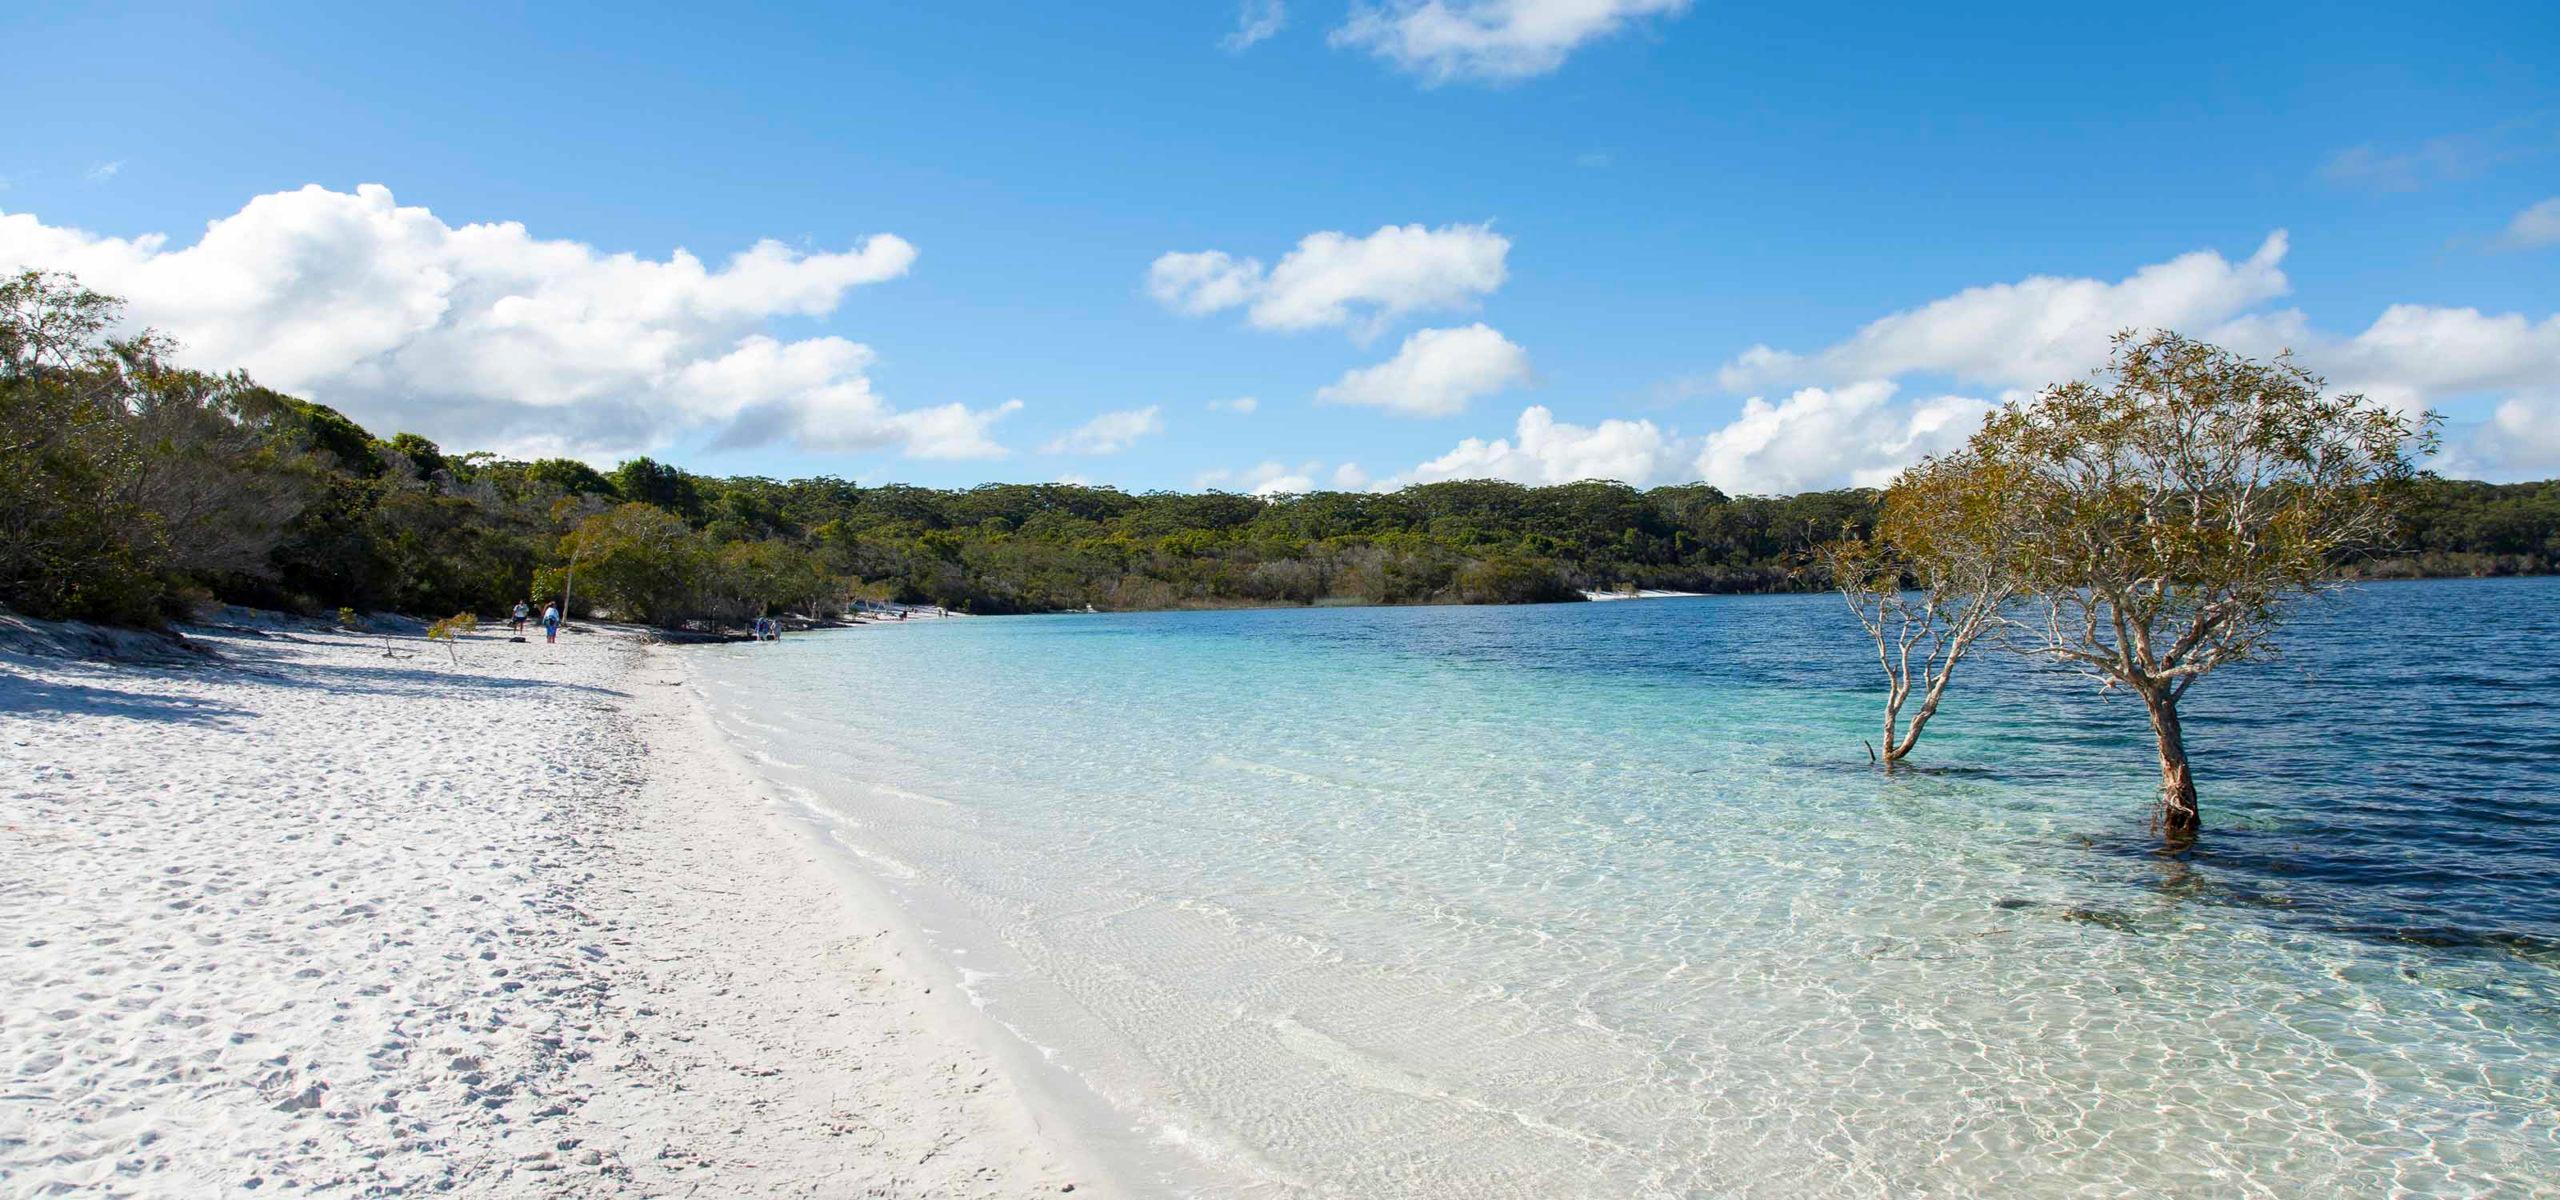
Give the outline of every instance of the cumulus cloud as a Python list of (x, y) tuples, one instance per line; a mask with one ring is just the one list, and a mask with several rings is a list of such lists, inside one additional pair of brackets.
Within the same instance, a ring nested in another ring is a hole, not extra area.
[(2252, 256), (2235, 264), (2214, 251), (2198, 251), (2141, 268), (2121, 281), (2045, 276), (1971, 289), (1871, 322), (1842, 343), (1805, 355), (1757, 345), (1724, 366), (1718, 379), (1729, 391), (1795, 383), (1837, 384), (1924, 372), (1992, 386), (2033, 387), (2077, 375), (2105, 359), (2110, 335), (2127, 328), (2196, 329), (2228, 319), (2289, 289), (2281, 265), (2289, 244), (2280, 230), (2269, 236)]
[(1388, 481), (1388, 486), (1469, 478), (1496, 478), (1537, 486), (1604, 478), (1642, 487), (1701, 479), (1736, 495), (1775, 495), (1848, 486), (1882, 487), (1914, 460), (1960, 446), (1993, 405), (1984, 399), (1946, 395), (1899, 403), (1892, 382), (1868, 381), (1837, 388), (1804, 388), (1775, 403), (1753, 396), (1735, 419), (1701, 437), (1684, 437), (1649, 420), (1609, 418), (1588, 426), (1561, 421), (1544, 405), (1525, 408), (1508, 438), (1466, 438), (1448, 452)]
[[(2288, 246), (2280, 231), (2241, 263), (2204, 250), (2143, 268), (2123, 280), (2046, 277), (1971, 289), (1870, 323), (1839, 344), (1802, 354), (1758, 346), (1725, 364), (1716, 378), (1729, 391), (1777, 383), (1818, 385), (1775, 406), (1754, 400), (1727, 434), (1729, 446), (1767, 425), (1812, 428), (1869, 383), (1915, 375), (1960, 380), (2025, 392), (2087, 373), (2106, 359), (2108, 336), (2119, 329), (2177, 329), (2260, 359), (2288, 350), (2338, 392), (2360, 392), (2405, 411), (2479, 412), (2496, 405), (2482, 435), (2507, 438), (2496, 454), (2453, 446), (2442, 468), (2512, 475), (2560, 471), (2560, 458), (2534, 437), (2553, 380), (2560, 380), (2560, 316), (2485, 312), (2475, 308), (2395, 304), (2354, 334), (2319, 329), (2299, 309), (2262, 307), (2288, 289), (2280, 265)], [(1894, 436), (1841, 448), (1835, 477), (1853, 482), (1884, 477), (1908, 457)], [(1751, 487), (1813, 478), (1782, 463), (1802, 458), (1763, 450), (1758, 463), (1729, 461)], [(1902, 428), (1900, 418), (1860, 428)], [(1884, 455), (1870, 462), (1859, 455), (1871, 449)]]
[(2560, 245), (2560, 196), (2538, 202), (2519, 212), (2509, 223), (2498, 242), (2500, 246), (2510, 249), (2531, 249)]
[(1309, 234), (1272, 269), (1256, 258), (1239, 258), (1221, 250), (1165, 253), (1151, 264), (1146, 284), (1151, 295), (1170, 310), (1195, 317), (1242, 306), (1255, 328), (1284, 331), (1351, 325), (1364, 336), (1376, 334), (1396, 319), (1413, 312), (1465, 308), (1499, 288), (1506, 278), (1509, 240), (1482, 224), (1455, 224), (1432, 228), (1418, 224), (1384, 226), (1363, 238), (1332, 230)]
[(2542, 478), (2560, 470), (2560, 390), (2512, 397), (2501, 403), (2488, 421), (2448, 452), (2447, 473), (2502, 478)]
[(2333, 391), (2362, 393), (2411, 413), (2469, 397), (2548, 387), (2560, 377), (2560, 314), (2536, 321), (2520, 314), (2488, 314), (2476, 309), (2402, 304), (2389, 307), (2367, 329), (2348, 337), (2317, 330), (2298, 309), (2249, 315), (2210, 330), (2210, 340), (2261, 358), (2290, 348), (2305, 366), (2324, 375)]
[(1448, 453), (1417, 466), (1405, 482), (1430, 482), (1456, 479), (1493, 478), (1534, 485), (1556, 484), (1588, 479), (1610, 479), (1644, 487), (1677, 475), (1681, 456), (1676, 440), (1649, 420), (1605, 419), (1595, 426), (1581, 426), (1559, 421), (1545, 406), (1530, 406), (1520, 414), (1511, 439), (1465, 439)]
[(1405, 339), (1396, 355), (1384, 363), (1352, 370), (1317, 392), (1318, 402), (1379, 407), (1400, 415), (1428, 417), (1452, 415), (1463, 411), (1473, 399), (1527, 381), (1530, 372), (1526, 351), (1488, 326), (1480, 323), (1460, 328), (1419, 330)]
[(1264, 283), (1263, 265), (1255, 259), (1239, 260), (1221, 250), (1196, 252), (1169, 252), (1158, 257), (1150, 266), (1147, 282), (1149, 293), (1167, 308), (1187, 316), (1207, 315), (1249, 302)]
[(104, 183), (113, 179), (120, 173), (124, 163), (121, 159), (97, 164), (84, 173), (84, 178), (91, 183)]
[(1537, 486), (1604, 478), (1642, 487), (1701, 479), (1737, 496), (1786, 494), (1848, 486), (1882, 487), (1914, 460), (1961, 446), (1992, 405), (1983, 399), (1949, 395), (1897, 403), (1893, 383), (1869, 381), (1837, 388), (1805, 388), (1774, 403), (1757, 396), (1746, 401), (1739, 417), (1700, 438), (1687, 438), (1647, 420), (1609, 418), (1588, 427), (1561, 421), (1544, 405), (1525, 408), (1508, 438), (1462, 440), (1453, 450), (1389, 481), (1389, 485), (1491, 477)]
[(1283, 0), (1242, 0), (1235, 29), (1221, 40), (1221, 46), (1232, 53), (1239, 53), (1277, 34), (1286, 24), (1286, 9)]
[(1142, 409), (1106, 412), (1049, 442), (1042, 448), (1044, 453), (1058, 454), (1109, 455), (1125, 450), (1138, 439), (1163, 432), (1165, 426), (1160, 414), (1160, 406), (1150, 406)]
[(1202, 473), (1195, 480), (1195, 486), (1204, 489), (1239, 491), (1262, 496), (1306, 493), (1316, 490), (1315, 478), (1323, 470), (1321, 462), (1311, 461), (1292, 466), (1273, 459), (1246, 470), (1218, 469)]
[[(1801, 355), (1760, 347), (1726, 365), (1716, 382), (1730, 392), (1777, 380), (1800, 384), (1776, 400), (1753, 394), (1729, 422), (1690, 439), (1646, 421), (1606, 420), (1588, 428), (1557, 421), (1546, 407), (1529, 408), (1509, 439), (1469, 439), (1393, 482), (1490, 476), (1539, 485), (1596, 477), (1643, 485), (1699, 478), (1736, 494), (1781, 494), (1843, 486), (1882, 486), (1913, 461), (1960, 447), (1992, 406), (2102, 365), (2109, 335), (2122, 328), (2177, 328), (2261, 359), (2288, 349), (2339, 392), (2361, 392), (2404, 410), (2455, 409), (2440, 469), (2451, 475), (2532, 479), (2560, 472), (2560, 317), (2408, 304), (2392, 305), (2360, 332), (2340, 334), (2315, 328), (2301, 311), (2262, 307), (2287, 289), (2280, 265), (2287, 246), (2280, 232), (2240, 263), (2206, 251), (2185, 255), (2116, 281), (2047, 277), (1972, 289), (1871, 323), (1836, 345)], [(1967, 379), (1996, 386), (1990, 397), (1906, 389), (1904, 376)], [(1666, 399), (1687, 401), (1706, 387), (1692, 377), (1665, 390)]]
[(1207, 406), (1212, 411), (1221, 411), (1244, 415), (1248, 415), (1257, 411), (1259, 403), (1257, 398), (1252, 396), (1242, 396), (1234, 398), (1210, 401)]
[[(990, 409), (971, 409), (959, 402), (889, 414), (885, 421), (906, 456), (919, 459), (946, 460), (990, 459), (1008, 457), (1011, 451), (993, 440), (991, 429), (997, 421), (1025, 407), (1019, 399), (1006, 401)], [(854, 448), (871, 444), (866, 442), (819, 443), (822, 447)]]
[(876, 357), (867, 346), (833, 335), (784, 342), (762, 329), (772, 317), (828, 315), (851, 289), (905, 275), (917, 254), (905, 240), (881, 233), (846, 251), (805, 252), (764, 240), (712, 267), (680, 248), (657, 260), (534, 235), (517, 222), (450, 225), (423, 207), (402, 206), (379, 184), (341, 193), (314, 185), (257, 197), (182, 248), (158, 234), (122, 239), (44, 223), (29, 213), (0, 213), (0, 267), (57, 269), (128, 301), (130, 318), (178, 337), (193, 363), (247, 369), (264, 383), (339, 406), (378, 431), (411, 430), (451, 443), (522, 453), (629, 454), (696, 433), (733, 447), (783, 441), (819, 450), (898, 448), (918, 457), (990, 457), (1001, 453), (989, 429), (1019, 403), (980, 410), (954, 404), (901, 412), (876, 394), (866, 374)]
[(1329, 35), (1332, 45), (1363, 50), (1433, 84), (1459, 81), (1510, 82), (1555, 71), (1575, 49), (1652, 17), (1674, 17), (1689, 8), (1689, 0), (1386, 0), (1355, 5), (1348, 20)]
[(1905, 404), (1892, 403), (1897, 386), (1886, 381), (1868, 381), (1837, 388), (1806, 387), (1773, 404), (1760, 397), (1750, 398), (1735, 421), (1707, 435), (1694, 463), (1696, 476), (1731, 494), (1778, 495), (1843, 486), (1883, 487), (1905, 467), (1922, 457), (1956, 448), (1976, 429), (1992, 404), (1977, 398), (1947, 395)]

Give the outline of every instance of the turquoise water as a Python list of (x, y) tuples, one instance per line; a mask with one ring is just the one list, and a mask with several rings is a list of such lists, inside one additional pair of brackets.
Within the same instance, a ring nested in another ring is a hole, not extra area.
[(1925, 770), (1884, 776), (1866, 764), (1878, 696), (1848, 615), (1832, 597), (1742, 597), (1537, 607), (1179, 613), (912, 622), (705, 652), (699, 677), (719, 722), (781, 788), (829, 817), (866, 872), (907, 905), (992, 1019), (1022, 1042), (1142, 1192), (1291, 1196), (2439, 1196), (2560, 1195), (2560, 655), (2560, 580), (2371, 585), (2304, 609), (2283, 662), (2235, 668), (2198, 686), (2187, 707), (2210, 833), (2194, 854), (2162, 858), (2145, 831), (2155, 773), (2139, 708), (2072, 676), (1985, 657), (1921, 748)]

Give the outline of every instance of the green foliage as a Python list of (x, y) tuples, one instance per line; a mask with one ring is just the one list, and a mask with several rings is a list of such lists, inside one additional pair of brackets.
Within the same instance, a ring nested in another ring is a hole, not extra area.
[(2192, 839), (2201, 825), (2196, 786), (2184, 746), (2179, 702), (2194, 684), (2225, 664), (2270, 658), (2291, 599), (2336, 580), (2341, 562), (2390, 546), (2400, 535), (2400, 510), (2435, 444), (2434, 417), (2411, 418), (2358, 394), (2336, 394), (2285, 356), (2259, 363), (2168, 331), (2142, 336), (2118, 334), (2110, 362), (2090, 379), (2052, 386), (2030, 401), (2012, 401), (1990, 416), (1965, 451), (1988, 475), (1929, 506), (1947, 512), (1948, 539), (1996, 549), (2029, 613), (2011, 624), (2015, 644), (2131, 692), (2144, 703), (2158, 744), (2162, 771), (2161, 829), (2173, 844)]
[(402, 432), (375, 447), (377, 454), (393, 463), (405, 464), (409, 474), (420, 480), (431, 480), (448, 471), (449, 465), (438, 445), (417, 434)]
[[(1725, 592), (1796, 590), (1828, 583), (1803, 565), (1830, 539), (1864, 536), (1878, 518), (1879, 494), (1861, 488), (1784, 497), (1735, 497), (1702, 483), (1643, 490), (1602, 480), (1539, 488), (1491, 480), (1436, 482), (1388, 494), (1139, 493), (1070, 484), (990, 484), (956, 491), (814, 479), (710, 478), (640, 457), (604, 473), (578, 461), (451, 454), (415, 433), (378, 440), (333, 408), (262, 389), (244, 377), (176, 369), (165, 340), (109, 338), (117, 305), (64, 277), (27, 273), (0, 283), (0, 601), (39, 615), (153, 622), (199, 596), (312, 611), (490, 612), (531, 596), (568, 597), (580, 610), (650, 621), (734, 620), (780, 610), (833, 613), (858, 595), (990, 614), (1068, 609), (1338, 603), (1517, 603), (1572, 598), (1578, 590), (1626, 587)], [(2408, 486), (2408, 539), (2349, 565), (2373, 574), (2540, 572), (2560, 557), (2560, 484), (2494, 486), (2421, 480)]]
[(271, 576), (270, 552), (309, 489), (316, 470), (279, 397), (235, 374), (219, 376), (174, 367), (168, 342), (148, 332), (125, 340), (106, 337), (119, 306), (66, 277), (30, 271), (0, 282), (0, 600), (39, 616), (71, 616), (150, 624), (213, 592)]
[(566, 496), (593, 496), (612, 499), (620, 496), (613, 481), (586, 464), (572, 459), (552, 458), (524, 464), (523, 473), (526, 482)]
[(478, 623), (476, 615), (466, 612), (432, 622), (424, 632), (425, 639), (431, 643), (441, 642), (445, 645), (453, 661), (458, 662), (458, 642), (461, 637), (477, 630)]
[(611, 476), (615, 494), (630, 502), (648, 504), (675, 514), (690, 522), (700, 522), (703, 518), (704, 501), (701, 487), (691, 476), (677, 468), (641, 456), (621, 464)]
[(677, 515), (645, 503), (626, 503), (585, 519), (562, 542), (560, 555), (576, 564), (578, 584), (588, 596), (615, 612), (643, 622), (667, 622), (689, 613), (714, 557), (710, 545)]
[(329, 464), (339, 470), (368, 478), (380, 474), (383, 466), (373, 447), (373, 439), (357, 424), (330, 407), (259, 389), (279, 407), (294, 434), (314, 451), (328, 456)]
[[(2130, 663), (2128, 685), (2145, 686), (2154, 675), (2180, 692), (2214, 663), (2260, 656), (2285, 599), (2336, 577), (2341, 561), (2389, 547), (2401, 536), (2397, 509), (2433, 444), (2432, 419), (2412, 419), (2359, 395), (2330, 395), (2321, 381), (2283, 357), (2262, 364), (2169, 332), (2141, 338), (2120, 334), (2110, 365), (2094, 379), (2063, 384), (1993, 413), (1967, 450), (1999, 475), (2002, 503), (1981, 505), (1978, 539), (2006, 547), (2020, 585), (2051, 598), (2063, 627), (2094, 629), (2071, 640), (2075, 652)], [(2192, 627), (2187, 636), (2152, 647), (2146, 633)]]

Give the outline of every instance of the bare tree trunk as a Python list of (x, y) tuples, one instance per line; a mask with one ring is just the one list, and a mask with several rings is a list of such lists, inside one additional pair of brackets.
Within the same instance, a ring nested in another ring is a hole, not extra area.
[(1880, 763), (1886, 771), (1890, 772), (1909, 751), (1912, 743), (1899, 738), (1900, 729), (1899, 712), (1903, 699), (1902, 690), (1899, 686), (1889, 689), (1883, 718)]
[(2164, 839), (2173, 846), (2182, 847), (2193, 842), (2200, 831), (2200, 815), (2197, 791), (2183, 742), (2182, 728), (2175, 701), (2163, 688), (2141, 692), (2156, 737), (2161, 766), (2162, 787), (2160, 820)]

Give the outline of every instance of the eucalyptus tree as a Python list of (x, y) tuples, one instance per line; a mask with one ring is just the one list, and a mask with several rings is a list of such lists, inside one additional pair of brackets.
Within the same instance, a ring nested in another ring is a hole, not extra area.
[[(1819, 561), (1873, 643), (1886, 683), (1880, 745), (1869, 752), (1889, 771), (1911, 753), (1945, 696), (1959, 662), (2002, 621), (2002, 609), (2017, 586), (2003, 544), (2006, 507), (2014, 493), (1998, 475), (2002, 467), (1967, 453), (1925, 460), (1903, 472), (1883, 493), (1873, 533), (1832, 542), (1818, 551)], [(1916, 691), (1920, 702), (1905, 722), (1904, 710)]]
[(2003, 632), (2012, 647), (2067, 665), (2141, 699), (2155, 736), (2160, 768), (2159, 828), (2174, 845), (2190, 842), (2201, 828), (2198, 793), (2184, 738), (2179, 706), (2194, 684), (2225, 664), (2271, 658), (2291, 600), (2333, 586), (2344, 563), (2393, 536), (2397, 499), (2435, 443), (2435, 417), (2406, 415), (2358, 394), (2334, 395), (2286, 354), (2262, 363), (2174, 333), (2118, 334), (2109, 363), (2088, 379), (2061, 384), (1993, 412), (1967, 448), (2007, 489), (1994, 531), (2025, 602)]

